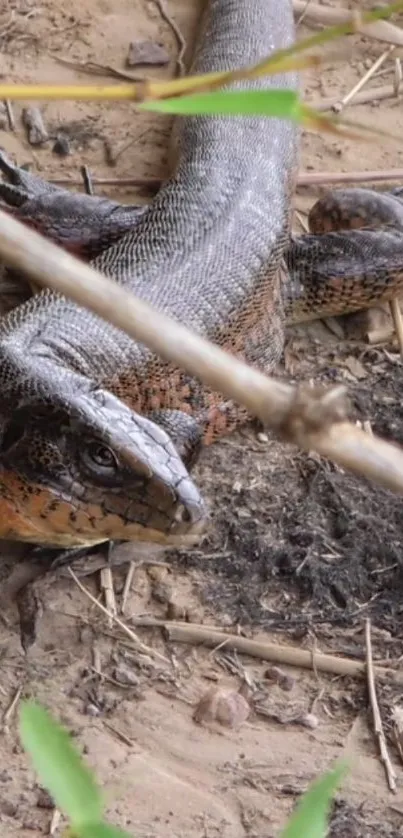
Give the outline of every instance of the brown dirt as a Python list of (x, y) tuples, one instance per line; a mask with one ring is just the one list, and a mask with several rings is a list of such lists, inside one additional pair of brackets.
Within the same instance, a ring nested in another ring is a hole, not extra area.
[[(167, 657), (167, 663), (139, 653), (128, 638), (111, 628), (64, 571), (41, 583), (42, 618), (38, 640), (25, 659), (21, 652), (15, 610), (7, 608), (1, 639), (0, 703), (4, 713), (17, 690), (43, 701), (72, 731), (105, 788), (110, 818), (139, 837), (169, 834), (192, 836), (275, 836), (310, 780), (342, 755), (351, 758), (352, 771), (334, 808), (331, 838), (402, 835), (402, 769), (392, 744), (398, 779), (398, 795), (390, 795), (378, 757), (363, 682), (285, 668), (295, 681), (290, 693), (265, 678), (267, 663), (164, 641), (159, 630), (138, 629), (144, 642)], [(197, 477), (211, 501), (214, 523), (207, 543), (197, 552), (169, 556), (169, 569), (138, 563), (125, 615), (165, 616), (170, 601), (191, 620), (242, 628), (245, 634), (364, 658), (363, 619), (372, 618), (374, 653), (378, 659), (398, 662), (403, 652), (401, 633), (403, 518), (400, 500), (340, 471), (327, 462), (299, 453), (250, 427), (203, 454)], [(0, 18), (0, 73), (14, 81), (89, 79), (56, 62), (56, 56), (73, 61), (93, 61), (123, 70), (130, 40), (150, 39), (164, 43), (173, 59), (168, 69), (149, 70), (150, 76), (174, 72), (176, 40), (152, 0), (74, 0), (64, 11), (56, 0), (8, 0)], [(96, 176), (163, 176), (166, 172), (170, 120), (137, 114), (131, 105), (94, 105), (65, 103), (44, 105), (43, 112), (50, 134), (70, 137), (71, 155), (61, 158), (52, 153), (52, 141), (39, 150), (29, 147), (20, 123), (21, 107), (15, 106), (16, 132), (0, 131), (0, 143), (22, 163), (31, 162), (47, 176), (77, 176), (84, 162)], [(391, 347), (371, 349), (364, 342), (335, 339), (323, 323), (305, 333), (290, 335), (281, 376), (343, 381), (349, 384), (353, 416), (371, 421), (374, 432), (403, 443), (403, 365)], [(9, 838), (47, 835), (52, 814), (44, 802), (18, 741), (16, 719), (13, 715), (0, 734), (0, 833)], [(309, 135), (303, 137), (302, 168), (341, 170), (402, 166), (403, 148), (393, 139), (367, 144)], [(254, 712), (239, 729), (194, 724), (191, 708), (212, 685), (239, 687), (243, 666), (254, 683), (267, 714)], [(384, 46), (355, 37), (347, 59), (305, 79), (309, 100), (347, 93)], [(392, 101), (349, 109), (349, 117), (380, 123), (399, 137), (403, 129), (401, 106)], [(197, 4), (171, 0), (169, 8), (188, 39), (197, 20)], [(379, 693), (389, 739), (392, 707), (400, 701), (400, 689), (383, 686)], [(305, 211), (321, 190), (299, 190), (295, 206)], [(319, 724), (313, 730), (289, 720), (313, 711)], [(119, 604), (127, 568), (120, 565), (113, 574)], [(99, 593), (99, 573), (82, 579), (91, 592)], [(122, 201), (133, 201), (133, 190), (108, 190)], [(113, 170), (106, 161), (109, 150), (120, 154)], [(144, 559), (131, 547), (120, 558)], [(99, 655), (102, 675), (93, 671)], [(10, 560), (5, 549), (2, 573)], [(351, 332), (351, 319), (340, 324)]]

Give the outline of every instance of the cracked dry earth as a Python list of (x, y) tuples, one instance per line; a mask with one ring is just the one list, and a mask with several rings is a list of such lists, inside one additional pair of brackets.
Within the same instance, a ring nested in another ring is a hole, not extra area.
[[(168, 835), (191, 838), (276, 836), (298, 798), (314, 776), (340, 757), (349, 756), (352, 768), (332, 813), (331, 838), (391, 838), (402, 834), (403, 771), (392, 736), (393, 709), (400, 701), (401, 687), (379, 686), (379, 699), (397, 775), (397, 795), (389, 794), (374, 740), (363, 682), (285, 667), (287, 691), (267, 676), (267, 662), (167, 641), (159, 629), (137, 629), (150, 652), (139, 654), (130, 638), (111, 626), (65, 572), (59, 572), (39, 585), (43, 612), (38, 641), (25, 660), (20, 648), (16, 615), (11, 607), (4, 609), (0, 643), (0, 705), (4, 716), (0, 739), (0, 832), (6, 838), (49, 835), (52, 805), (39, 789), (18, 742), (16, 716), (6, 711), (18, 690), (43, 702), (69, 727), (105, 789), (110, 819), (140, 838)], [(207, 543), (197, 552), (168, 555), (169, 567), (146, 564), (151, 557), (126, 546), (115, 558), (114, 580), (117, 603), (121, 604), (128, 557), (137, 563), (124, 618), (173, 616), (239, 630), (248, 636), (364, 658), (363, 617), (372, 617), (374, 654), (378, 660), (397, 662), (401, 659), (403, 513), (400, 500), (316, 458), (281, 445), (253, 426), (205, 452), (196, 477), (211, 502), (215, 522)], [(171, 59), (167, 67), (146, 69), (153, 77), (174, 73), (177, 40), (153, 0), (74, 0), (65, 8), (55, 0), (4, 0), (0, 12), (0, 75), (16, 81), (85, 81), (91, 77), (57, 61), (94, 62), (124, 70), (130, 41), (149, 40), (163, 45)], [(0, 144), (21, 163), (30, 162), (43, 175), (79, 180), (80, 165), (87, 164), (95, 177), (164, 177), (171, 120), (137, 113), (132, 105), (66, 103), (44, 105), (43, 117), (51, 138), (43, 147), (30, 147), (21, 124), (21, 107), (14, 106), (16, 131), (0, 130)], [(336, 336), (325, 323), (290, 336), (279, 373), (293, 379), (341, 380), (349, 385), (352, 417), (370, 421), (374, 431), (403, 444), (402, 365), (391, 340), (380, 346), (370, 346), (361, 336), (357, 319), (339, 319)], [(366, 144), (304, 134), (301, 167), (314, 171), (389, 168), (403, 165), (402, 145), (392, 139)], [(349, 44), (346, 60), (305, 77), (307, 99), (311, 102), (348, 93), (385, 46), (356, 36)], [(239, 687), (245, 671), (258, 689), (259, 705), (238, 729), (192, 720), (194, 706), (209, 688)], [(349, 117), (379, 123), (398, 137), (403, 129), (401, 102), (392, 99), (349, 108)], [(197, 21), (198, 3), (169, 0), (169, 10), (189, 43)], [(100, 557), (94, 556), (76, 568), (83, 584), (98, 596)], [(322, 192), (306, 188), (298, 190), (294, 205), (303, 214)], [(132, 203), (135, 189), (97, 186), (98, 191)], [(62, 157), (52, 152), (56, 136), (69, 140), (70, 155)], [(13, 558), (5, 544), (0, 572), (5, 580)], [(388, 62), (382, 84), (392, 78), (393, 64)], [(311, 32), (304, 23), (298, 34)]]

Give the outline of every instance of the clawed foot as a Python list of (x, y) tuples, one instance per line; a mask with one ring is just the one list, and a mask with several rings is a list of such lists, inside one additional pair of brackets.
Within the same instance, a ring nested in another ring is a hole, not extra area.
[(28, 171), (15, 165), (8, 159), (4, 153), (0, 149), (0, 170), (6, 180), (0, 181), (0, 197), (8, 206), (21, 207), (28, 201), (42, 196), (66, 191), (62, 190), (39, 177), (34, 175)]
[(72, 192), (49, 183), (41, 178), (11, 163), (4, 153), (0, 151), (0, 170), (4, 176), (0, 184), (0, 199), (3, 203), (3, 208), (12, 213), (17, 219), (81, 258), (89, 261), (117, 241), (126, 233), (133, 229), (144, 212), (144, 207), (135, 205), (125, 206), (105, 198)]

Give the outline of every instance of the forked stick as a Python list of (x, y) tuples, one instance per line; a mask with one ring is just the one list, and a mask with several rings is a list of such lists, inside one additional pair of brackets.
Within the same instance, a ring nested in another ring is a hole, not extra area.
[(77, 259), (6, 213), (0, 210), (0, 258), (41, 284), (52, 288), (92, 311), (152, 349), (158, 355), (199, 378), (213, 389), (247, 408), (249, 412), (274, 429), (278, 435), (308, 451), (314, 450), (345, 468), (403, 494), (403, 449), (369, 434), (344, 420), (344, 409), (340, 398), (343, 388), (337, 387), (324, 392), (310, 387), (304, 392), (294, 386), (279, 382), (259, 372), (167, 316), (155, 310), (152, 306)]

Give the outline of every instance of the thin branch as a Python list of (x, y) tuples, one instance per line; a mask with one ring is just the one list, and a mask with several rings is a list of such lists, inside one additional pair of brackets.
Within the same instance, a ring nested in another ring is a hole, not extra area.
[(130, 593), (132, 583), (137, 564), (132, 561), (129, 564), (122, 595), (120, 609), (122, 614), (125, 615), (127, 603)]
[[(354, 105), (364, 104), (391, 98), (398, 99), (401, 97), (402, 89), (401, 83), (396, 76), (392, 83), (375, 87), (371, 87), (366, 90), (359, 91), (354, 97)], [(322, 98), (317, 101), (309, 102), (309, 106), (318, 111), (324, 112), (333, 110), (340, 100), (337, 98), (322, 99)]]
[[(349, 183), (403, 181), (403, 169), (395, 168), (391, 169), (371, 170), (366, 171), (354, 170), (350, 172), (311, 172), (301, 171), (297, 178), (297, 186), (321, 185), (328, 183)], [(96, 178), (92, 177), (92, 183), (94, 187), (101, 186), (134, 187), (147, 189), (152, 192), (157, 191), (163, 183), (162, 179), (156, 178), (138, 178), (128, 177)], [(48, 179), (49, 183), (65, 186), (83, 186), (82, 178), (57, 177)]]
[(392, 318), (394, 325), (399, 347), (401, 357), (403, 360), (403, 321), (400, 306), (399, 300), (395, 298), (390, 301), (390, 309)]
[(357, 95), (363, 88), (381, 66), (390, 56), (396, 48), (394, 46), (390, 46), (371, 66), (347, 94), (337, 103), (332, 106), (332, 108), (336, 113), (340, 113), (342, 109), (355, 100)]
[(373, 170), (363, 171), (355, 170), (348, 172), (332, 172), (328, 171), (320, 172), (301, 172), (297, 179), (297, 186), (324, 185), (322, 184), (345, 183), (349, 184), (354, 183), (381, 182), (403, 181), (403, 168), (396, 168), (394, 169)]
[(5, 99), (5, 104), (7, 115), (9, 127), (11, 131), (15, 132), (15, 120), (12, 105), (9, 99)]
[(87, 165), (82, 165), (80, 171), (83, 181), (84, 189), (87, 195), (94, 195), (93, 179), (89, 169)]
[(375, 684), (375, 676), (372, 657), (371, 630), (371, 624), (368, 618), (365, 625), (366, 655), (367, 677), (369, 697), (374, 725), (374, 731), (377, 739), (381, 760), (384, 766), (386, 777), (390, 791), (396, 794), (396, 778), (397, 776), (390, 759), (387, 747), (381, 716), (377, 699)]
[[(114, 178), (92, 178), (92, 185), (131, 187), (143, 188), (153, 192), (158, 190), (161, 186), (163, 181), (159, 178), (123, 177), (116, 177)], [(83, 182), (82, 178), (57, 177), (47, 179), (49, 183), (62, 186), (83, 186)]]
[(105, 605), (109, 615), (108, 622), (109, 627), (112, 628), (113, 624), (113, 619), (117, 613), (117, 609), (114, 589), (112, 572), (110, 567), (103, 567), (100, 572), (100, 580), (101, 590), (103, 591), (105, 600)]
[(9, 733), (9, 724), (15, 714), (21, 695), (23, 687), (20, 685), (17, 689), (9, 705), (6, 709), (3, 715), (2, 720), (1, 728), (3, 733)]
[(175, 35), (178, 45), (179, 50), (176, 58), (179, 78), (185, 75), (184, 55), (186, 50), (186, 42), (180, 29), (173, 18), (169, 13), (166, 7), (164, 0), (154, 0), (159, 10), (161, 16), (171, 28)]
[(5, 212), (0, 210), (0, 254), (6, 263), (20, 270), (40, 283), (50, 287), (88, 308), (132, 337), (151, 348), (157, 355), (196, 376), (215, 391), (246, 407), (249, 413), (273, 428), (282, 439), (309, 451), (313, 450), (347, 468), (403, 495), (403, 450), (397, 446), (369, 435), (344, 419), (343, 387), (330, 388), (297, 387), (266, 376), (164, 314), (49, 241)]
[(91, 61), (81, 62), (70, 61), (62, 57), (52, 53), (52, 57), (59, 63), (65, 66), (86, 74), (97, 76), (107, 76), (130, 82), (134, 82), (137, 80), (134, 75), (117, 69), (111, 66), (99, 64)]
[[(336, 675), (355, 677), (365, 677), (367, 667), (365, 662), (310, 650), (263, 641), (258, 641), (233, 634), (229, 634), (214, 626), (167, 622), (150, 618), (134, 618), (130, 621), (137, 627), (159, 627), (164, 629), (169, 641), (208, 646), (208, 648), (224, 647), (228, 650), (235, 651), (253, 657), (284, 665), (288, 665), (325, 672)], [(398, 671), (378, 666), (374, 670), (379, 680), (392, 682), (403, 686), (403, 674)]]
[(56, 835), (57, 831), (58, 831), (61, 818), (61, 812), (56, 808), (54, 808), (52, 814), (51, 822), (49, 826), (49, 835), (52, 836)]

